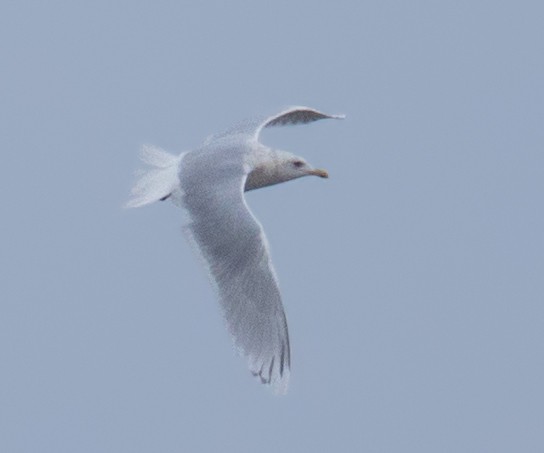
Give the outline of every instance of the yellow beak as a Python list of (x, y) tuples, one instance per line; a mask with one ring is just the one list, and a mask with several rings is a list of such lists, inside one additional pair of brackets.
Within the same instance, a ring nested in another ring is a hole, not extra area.
[(308, 174), (318, 176), (322, 178), (328, 178), (329, 176), (327, 171), (322, 169), (314, 169), (310, 171), (309, 170)]

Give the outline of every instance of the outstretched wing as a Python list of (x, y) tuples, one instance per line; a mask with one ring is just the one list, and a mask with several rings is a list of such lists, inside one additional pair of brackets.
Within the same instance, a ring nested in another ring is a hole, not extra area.
[(250, 136), (257, 140), (262, 128), (279, 126), (305, 124), (323, 119), (344, 119), (345, 115), (330, 115), (311, 108), (300, 106), (291, 107), (275, 115), (267, 117), (258, 117), (246, 120), (223, 132), (209, 137), (206, 143), (232, 135), (236, 135), (240, 134)]
[(242, 162), (236, 157), (240, 153), (232, 153), (233, 158), (229, 159), (229, 150), (223, 150), (222, 155), (226, 162), (218, 168), (213, 152), (188, 155), (180, 172), (183, 196), (182, 202), (190, 217), (186, 230), (204, 259), (217, 291), (229, 331), (241, 353), (247, 357), (251, 372), (260, 378), (263, 383), (271, 384), (277, 392), (283, 393), (287, 390), (290, 362), (290, 355), (287, 325), (277, 281), (270, 258), (266, 239), (260, 225), (248, 208), (243, 195), (244, 186), (247, 175)]
[(268, 127), (304, 124), (323, 119), (343, 119), (344, 115), (331, 115), (323, 113), (317, 110), (306, 107), (292, 107), (286, 110), (266, 119), (260, 126), (256, 132), (257, 135), (263, 127)]

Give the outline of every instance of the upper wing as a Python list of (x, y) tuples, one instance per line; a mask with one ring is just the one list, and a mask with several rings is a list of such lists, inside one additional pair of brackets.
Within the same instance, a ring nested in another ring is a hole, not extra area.
[(343, 119), (344, 115), (328, 115), (317, 110), (306, 107), (292, 107), (266, 119), (260, 126), (256, 132), (257, 135), (262, 128), (266, 127), (290, 125), (304, 124), (323, 119)]
[(241, 134), (250, 136), (256, 139), (258, 139), (260, 133), (263, 128), (268, 127), (291, 125), (304, 124), (323, 119), (344, 119), (345, 115), (329, 115), (308, 107), (296, 106), (287, 109), (275, 115), (267, 117), (258, 117), (246, 120), (221, 133), (213, 135), (208, 138), (207, 143), (222, 138), (232, 135)]
[(216, 288), (227, 324), (237, 346), (248, 359), (251, 372), (259, 376), (262, 382), (272, 384), (276, 391), (285, 392), (288, 384), (290, 355), (287, 325), (277, 281), (272, 266), (265, 237), (260, 225), (248, 208), (243, 195), (246, 175), (242, 164), (231, 160), (219, 169), (215, 166), (210, 166), (212, 156), (187, 156), (180, 172), (183, 193), (182, 202), (189, 214), (190, 220), (186, 230), (203, 257)]

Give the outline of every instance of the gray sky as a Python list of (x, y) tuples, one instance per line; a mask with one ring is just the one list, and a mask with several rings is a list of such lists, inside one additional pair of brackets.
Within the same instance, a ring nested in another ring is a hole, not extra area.
[[(544, 157), (544, 38), (541, 2), (471, 1), (281, 2), (4, 2), (0, 8), (1, 80), (2, 209), (0, 335), (0, 452), (358, 451), (373, 452), (544, 452), (544, 215), (542, 209)], [(147, 142), (177, 152), (197, 146), (207, 135), (250, 115), (272, 113), (290, 105), (308, 105), (330, 113), (347, 113), (347, 120), (266, 131), (264, 142), (297, 153), (330, 172), (331, 179), (307, 178), (248, 194), (248, 201), (267, 233), (284, 297), (292, 344), (292, 375), (289, 395), (277, 397), (252, 380), (244, 360), (235, 354), (204, 272), (181, 233), (182, 213), (167, 202), (129, 212), (120, 208), (128, 197), (140, 145)]]

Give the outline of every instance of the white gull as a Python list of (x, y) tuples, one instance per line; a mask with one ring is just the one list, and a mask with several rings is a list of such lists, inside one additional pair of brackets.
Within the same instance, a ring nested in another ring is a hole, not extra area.
[(185, 227), (188, 236), (202, 256), (217, 293), (228, 328), (239, 351), (247, 358), (251, 372), (266, 384), (270, 384), (277, 393), (287, 392), (290, 369), (290, 350), (287, 325), (277, 279), (270, 258), (268, 244), (261, 226), (246, 204), (244, 192), (310, 175), (328, 178), (327, 172), (313, 167), (303, 159), (288, 152), (269, 148), (258, 141), (260, 132), (265, 127), (302, 124), (324, 119), (342, 119), (342, 115), (328, 115), (308, 107), (292, 107), (273, 116), (248, 120), (224, 132), (209, 137), (202, 146), (192, 151), (176, 156), (151, 146), (143, 147), (141, 157), (151, 168), (141, 174), (127, 207), (139, 207), (156, 201), (169, 199), (186, 210), (189, 215), (189, 222)]

